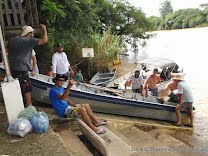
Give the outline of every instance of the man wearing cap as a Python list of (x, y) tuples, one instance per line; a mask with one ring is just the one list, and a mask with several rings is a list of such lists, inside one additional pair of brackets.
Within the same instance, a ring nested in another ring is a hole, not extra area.
[(11, 71), (12, 76), (19, 79), (21, 90), (25, 100), (25, 105), (27, 106), (32, 105), (31, 98), (31, 93), (32, 87), (31, 83), (29, 79), (28, 71), (31, 71), (31, 69), (32, 49), (40, 45), (47, 43), (47, 39), (48, 41), (46, 26), (42, 24), (41, 23), (41, 28), (43, 33), (43, 37), (39, 39), (38, 38), (34, 38), (34, 29), (30, 26), (25, 26), (22, 28), (22, 32), (20, 36), (10, 39), (8, 47), (8, 57), (10, 65)]
[(143, 78), (140, 74), (140, 71), (138, 70), (136, 70), (134, 75), (133, 75), (129, 78), (125, 84), (125, 90), (126, 88), (126, 87), (131, 85), (132, 83), (132, 91), (136, 93), (141, 93), (142, 97), (143, 95)]
[(185, 109), (188, 113), (190, 117), (190, 125), (187, 126), (193, 127), (193, 122), (194, 118), (193, 113), (193, 98), (191, 90), (187, 84), (184, 80), (184, 75), (183, 75), (180, 73), (179, 73), (175, 75), (176, 76), (172, 78), (175, 85), (177, 85), (178, 93), (177, 92), (178, 98), (178, 105), (176, 107), (176, 113), (177, 121), (176, 125), (179, 126), (181, 125), (181, 114), (180, 110), (183, 109)]
[(74, 73), (69, 63), (66, 53), (64, 52), (64, 48), (62, 44), (57, 44), (57, 52), (53, 54), (52, 59), (52, 67), (53, 77), (55, 77), (57, 73), (58, 74), (62, 74), (68, 76), (66, 77), (70, 77), (70, 73), (72, 77), (74, 74)]
[(67, 76), (63, 75), (57, 74), (55, 78), (53, 80), (55, 84), (55, 86), (51, 88), (50, 92), (49, 93), (49, 97), (53, 107), (59, 117), (77, 117), (81, 115), (81, 116), (83, 120), (95, 133), (100, 134), (104, 133), (107, 131), (103, 128), (98, 128), (98, 126), (106, 125), (106, 123), (107, 122), (98, 120), (92, 111), (89, 105), (90, 104), (74, 104), (69, 98), (70, 87), (71, 89), (72, 85), (73, 87), (74, 81), (69, 79), (68, 84), (66, 89), (63, 87), (64, 83), (68, 78)]
[(161, 79), (160, 80), (160, 76), (156, 75), (158, 74), (158, 70), (156, 67), (153, 71), (153, 72), (147, 79), (145, 83), (145, 95), (147, 98), (148, 94), (148, 90), (151, 91), (153, 96), (158, 96), (158, 89), (157, 84), (160, 83)]

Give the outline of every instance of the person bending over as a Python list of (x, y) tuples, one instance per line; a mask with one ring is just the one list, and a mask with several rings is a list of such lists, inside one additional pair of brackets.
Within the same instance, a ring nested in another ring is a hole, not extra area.
[(191, 89), (185, 81), (184, 79), (184, 75), (178, 73), (175, 77), (171, 78), (173, 79), (173, 83), (177, 86), (178, 91), (177, 96), (178, 94), (178, 103), (175, 110), (176, 110), (176, 113), (177, 121), (176, 125), (179, 126), (181, 125), (181, 109), (183, 109), (187, 111), (190, 119), (190, 124), (186, 126), (193, 127), (194, 118), (193, 111), (193, 100), (194, 102), (193, 95)]

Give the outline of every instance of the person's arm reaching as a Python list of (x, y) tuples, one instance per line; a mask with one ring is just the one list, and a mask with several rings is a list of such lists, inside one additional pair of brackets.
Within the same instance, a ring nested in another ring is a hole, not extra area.
[(147, 98), (148, 94), (148, 88), (149, 78), (151, 77), (148, 77), (147, 82), (146, 80), (144, 87), (145, 91), (145, 95)]
[(35, 74), (35, 69), (37, 62), (36, 56), (34, 54), (32, 57), (32, 76), (36, 75)]
[(43, 35), (41, 39), (39, 39), (39, 45), (43, 45), (43, 44), (47, 43), (48, 39), (47, 30), (45, 25), (43, 24), (40, 25), (43, 33)]
[(57, 62), (56, 55), (53, 55), (52, 58), (52, 71), (53, 77), (56, 77), (56, 70)]
[(143, 93), (143, 85), (141, 85), (140, 88), (140, 92), (141, 96), (145, 95)]
[(64, 93), (60, 98), (63, 100), (67, 101), (68, 104), (72, 106), (76, 106), (75, 105), (69, 98), (70, 88), (74, 85), (74, 81), (72, 80), (67, 81), (69, 82), (66, 89), (65, 89)]

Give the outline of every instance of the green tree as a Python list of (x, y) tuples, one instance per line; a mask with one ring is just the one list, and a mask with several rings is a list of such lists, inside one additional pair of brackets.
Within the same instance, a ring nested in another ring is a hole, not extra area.
[(153, 30), (159, 30), (159, 28), (161, 20), (159, 17), (154, 16), (150, 16), (148, 19), (148, 20), (151, 24), (151, 25), (150, 29)]
[(151, 24), (147, 19), (141, 9), (136, 8), (128, 3), (128, 1), (124, 0), (115, 0), (110, 3), (106, 0), (96, 0), (95, 2), (99, 9), (98, 13), (99, 19), (100, 20), (103, 27), (101, 28), (104, 30), (109, 29), (107, 28), (111, 27), (113, 33), (120, 35), (118, 36), (127, 35), (134, 38), (145, 38), (148, 36), (144, 33), (148, 31), (149, 31), (151, 27)]
[[(120, 47), (120, 43), (123, 43), (124, 36), (128, 36), (124, 38), (131, 42), (133, 38), (146, 38), (149, 36), (144, 33), (151, 30), (151, 23), (147, 19), (142, 11), (132, 6), (125, 0), (117, 0), (113, 1), (103, 0), (61, 0), (63, 1), (55, 0), (41, 0), (37, 2), (40, 18), (40, 22), (46, 24), (48, 30), (49, 38), (48, 45), (40, 48), (46, 48), (42, 51), (48, 51), (48, 53), (41, 54), (39, 58), (44, 65), (45, 59), (50, 60), (55, 48), (55, 46), (58, 42), (64, 44), (66, 53), (68, 54), (70, 63), (73, 65), (77, 64), (83, 60), (81, 53), (81, 49), (84, 47), (89, 47), (94, 48), (95, 56), (94, 60), (101, 60), (98, 56), (98, 48), (96, 48), (98, 44), (94, 40), (100, 40), (100, 38), (105, 38), (106, 34), (110, 34), (106, 39), (112, 38), (111, 42), (109, 42), (109, 48), (105, 49), (105, 53), (102, 49), (103, 55), (108, 55), (104, 58), (108, 59), (108, 62), (111, 62), (112, 58), (115, 57), (118, 52)], [(98, 62), (94, 64), (98, 64)]]
[(208, 24), (208, 3), (204, 4), (202, 4), (199, 6), (203, 9), (203, 13), (204, 13), (206, 17), (206, 21)]
[(197, 26), (203, 24), (206, 20), (205, 14), (199, 9), (198, 8), (194, 9), (190, 8), (192, 9), (182, 9), (175, 12), (171, 14), (167, 15), (165, 19), (163, 19), (164, 25), (163, 29), (177, 29), (188, 28), (192, 28)]
[(161, 3), (161, 6), (159, 10), (160, 14), (161, 17), (164, 18), (169, 14), (170, 14), (174, 11), (173, 10), (170, 0), (166, 0), (165, 2)]

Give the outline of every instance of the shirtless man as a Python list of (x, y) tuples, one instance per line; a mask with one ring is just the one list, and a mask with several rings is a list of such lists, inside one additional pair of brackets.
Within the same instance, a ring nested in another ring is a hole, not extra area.
[(153, 96), (158, 96), (158, 91), (157, 84), (160, 83), (161, 79), (160, 78), (157, 74), (158, 74), (158, 70), (156, 67), (153, 71), (153, 74), (149, 76), (145, 83), (145, 88), (144, 86), (145, 90), (145, 95), (147, 98), (148, 94), (148, 90), (151, 91)]

